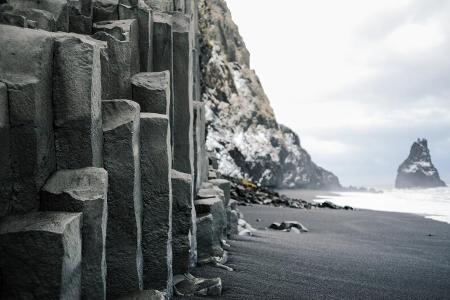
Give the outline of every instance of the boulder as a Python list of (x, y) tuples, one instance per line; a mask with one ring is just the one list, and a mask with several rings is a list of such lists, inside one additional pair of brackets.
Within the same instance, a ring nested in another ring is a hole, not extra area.
[(433, 164), (431, 158), (430, 151), (428, 147), (428, 143), (426, 139), (418, 139), (412, 146), (408, 158), (399, 166), (396, 181), (395, 188), (420, 188), (443, 187), (447, 185), (441, 179), (438, 171)]
[(297, 221), (285, 221), (281, 223), (274, 222), (276, 223), (272, 223), (269, 227), (271, 229), (278, 230), (291, 231), (293, 228), (299, 231), (300, 232), (307, 232), (309, 231), (307, 228)]
[(108, 269), (107, 278), (107, 290), (108, 298), (114, 298), (143, 288), (143, 262), (141, 241), (142, 237), (142, 205), (140, 159), (140, 109), (137, 103), (127, 100), (102, 101), (102, 108), (104, 147), (103, 151), (104, 161), (104, 167), (108, 172), (109, 178), (108, 201), (108, 221), (106, 241), (106, 261)]
[[(0, 210), (4, 210), (5, 206), (10, 213), (23, 213), (35, 210), (39, 207), (38, 194), (50, 174), (54, 172), (56, 167), (55, 158), (52, 104), (53, 39), (50, 33), (4, 25), (0, 25), (0, 44), (8, 46), (0, 53), (0, 82), (3, 82), (1, 96), (1, 114), (3, 119), (0, 123), (3, 137), (9, 132), (10, 141), (2, 139), (2, 151), (10, 155), (2, 157), (0, 181), (2, 182)], [(7, 124), (5, 114), (8, 110), (9, 119)], [(7, 146), (9, 142), (9, 150)]]
[(143, 263), (144, 269), (143, 273), (144, 289), (155, 289), (163, 291), (170, 295), (172, 294), (172, 191), (170, 175), (171, 165), (170, 127), (168, 117), (163, 115), (148, 113), (141, 113), (140, 122), (140, 147), (141, 175), (143, 202), (142, 242), (143, 252)]
[(4, 217), (0, 223), (0, 269), (8, 272), (2, 272), (2, 288), (0, 294), (0, 299), (59, 299), (76, 300), (80, 299), (81, 261), (81, 224), (82, 213), (75, 213), (34, 212), (29, 214)]
[(132, 86), (132, 99), (141, 105), (141, 111), (145, 112), (161, 114), (169, 116), (170, 110), (170, 88), (171, 84), (169, 71), (165, 71), (163, 72), (139, 73), (133, 76), (131, 80)]
[(91, 166), (102, 167), (102, 141), (101, 94), (101, 75), (100, 50), (105, 44), (81, 35), (69, 34), (56, 35), (53, 72), (53, 100), (56, 154), (58, 169), (77, 169)]
[(115, 300), (166, 300), (166, 294), (155, 290), (144, 290), (140, 291), (137, 291), (118, 298), (115, 298)]
[(204, 279), (206, 278), (197, 278), (189, 274), (183, 274), (181, 275), (176, 275), (174, 278), (174, 289), (177, 296), (185, 297), (196, 296), (210, 296), (214, 297), (221, 296), (222, 290), (222, 282), (220, 278)]
[(81, 228), (82, 236), (82, 262), (81, 299), (106, 299), (106, 277), (105, 246), (107, 214), (107, 202), (108, 174), (104, 169), (96, 168), (86, 168), (78, 170), (61, 170), (54, 173), (49, 179), (41, 191), (41, 203), (40, 208), (42, 211), (69, 212), (76, 212), (83, 213), (83, 224)]
[(102, 100), (121, 99), (131, 99), (132, 95), (131, 84), (131, 78), (134, 74), (138, 73), (140, 69), (139, 58), (139, 33), (137, 20), (132, 19), (127, 20), (105, 21), (95, 23), (93, 29), (95, 33), (93, 37), (100, 40), (107, 42), (108, 46), (103, 52), (101, 58), (101, 68)]

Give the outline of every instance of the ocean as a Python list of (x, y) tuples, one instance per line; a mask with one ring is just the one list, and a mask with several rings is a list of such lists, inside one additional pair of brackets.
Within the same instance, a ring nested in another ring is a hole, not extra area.
[(450, 224), (450, 186), (443, 188), (419, 189), (402, 190), (396, 189), (386, 190), (382, 193), (377, 194), (373, 193), (345, 192), (337, 192), (332, 195), (320, 196), (314, 201), (321, 202), (328, 200), (338, 205), (348, 205), (355, 208), (382, 211), (409, 213), (417, 214), (438, 221), (445, 222)]

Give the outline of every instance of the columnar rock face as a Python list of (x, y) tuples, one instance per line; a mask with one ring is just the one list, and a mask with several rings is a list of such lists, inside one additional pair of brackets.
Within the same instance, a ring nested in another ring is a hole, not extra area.
[(10, 127), (9, 116), (8, 99), (7, 88), (6, 84), (0, 82), (0, 140), (2, 141), (2, 145), (0, 148), (0, 218), (6, 215), (9, 210), (11, 191), (12, 191), (11, 174), (10, 151)]
[[(0, 23), (10, 25), (0, 25), (0, 45), (5, 46), (0, 55), (0, 299), (127, 299), (172, 297), (173, 271), (208, 294), (212, 292), (208, 285), (214, 282), (213, 289), (221, 286), (220, 280), (197, 280), (187, 273), (197, 264), (197, 238), (201, 239), (201, 256), (205, 259), (224, 254), (220, 244), (225, 237), (227, 217), (224, 207), (229, 198), (223, 183), (207, 183), (205, 189), (201, 189), (208, 176), (208, 157), (205, 146), (205, 111), (203, 103), (192, 101), (200, 98), (199, 87), (200, 79), (197, 0), (0, 0)], [(201, 215), (197, 220), (194, 191), (199, 191), (197, 205)], [(159, 289), (162, 293), (148, 290)]]
[(139, 54), (139, 35), (138, 24), (136, 20), (132, 19), (130, 20), (106, 21), (95, 23), (93, 29), (95, 33), (94, 38), (107, 42), (108, 46), (103, 52), (101, 65), (102, 67), (102, 100), (117, 99), (131, 99), (131, 86), (130, 81), (132, 76), (140, 71)]
[(192, 192), (192, 177), (188, 174), (182, 173), (172, 170), (171, 176), (173, 195), (173, 220), (172, 237), (173, 251), (173, 274), (183, 274), (189, 271), (191, 251), (196, 251), (196, 249), (191, 249), (191, 245), (192, 235), (195, 239), (195, 232), (193, 232), (192, 224), (195, 222), (195, 215), (192, 214), (193, 207)]
[(193, 84), (192, 63), (192, 30), (189, 18), (185, 14), (175, 13), (173, 16), (173, 49), (174, 69), (173, 73), (174, 87), (174, 110), (172, 127), (174, 139), (173, 154), (174, 158), (173, 163), (176, 170), (189, 174), (193, 173), (193, 116), (193, 109), (192, 88)]
[(226, 207), (229, 205), (230, 199), (231, 184), (228, 180), (222, 179), (213, 179), (208, 182), (219, 188), (223, 191), (224, 197), (224, 206)]
[(0, 268), (2, 272), (2, 287), (0, 291), (0, 298), (5, 300), (22, 299), (62, 299), (75, 300), (80, 299), (81, 283), (81, 235), (80, 230), (82, 222), (80, 213), (62, 213), (38, 212), (23, 215), (9, 216), (2, 219), (0, 223)]
[(170, 110), (170, 89), (171, 83), (169, 70), (164, 72), (142, 73), (136, 74), (132, 79), (132, 88), (133, 94), (132, 99), (138, 103), (139, 103), (142, 112), (148, 112), (166, 115), (169, 116)]
[(58, 171), (52, 175), (43, 188), (41, 194), (41, 204), (40, 208), (42, 211), (69, 212), (76, 212), (83, 213), (82, 238), (82, 262), (81, 299), (106, 299), (106, 280), (105, 245), (107, 218), (107, 200), (108, 178), (107, 172), (103, 169), (97, 168), (86, 168), (78, 170), (62, 170)]
[(2, 162), (2, 176), (9, 176), (3, 180), (1, 206), (9, 213), (22, 213), (37, 209), (39, 204), (37, 195), (47, 178), (55, 169), (55, 156), (52, 105), (52, 90), (53, 42), (51, 36), (45, 32), (0, 25), (0, 45), (8, 45), (0, 54), (0, 82), (6, 83), (7, 93), (3, 83), (2, 98), (8, 96), (9, 116), (9, 125), (3, 121), (2, 130), (4, 135), (9, 131), (10, 141), (9, 151), (6, 143), (1, 145), (2, 150), (10, 153), (10, 157), (4, 157)]
[(109, 176), (108, 203), (108, 218), (106, 244), (107, 280), (107, 290), (108, 298), (113, 298), (142, 288), (143, 284), (142, 274), (143, 270), (141, 240), (142, 242), (142, 204), (140, 158), (140, 109), (137, 103), (127, 100), (102, 101), (103, 130), (104, 142), (104, 166)]
[(408, 158), (399, 166), (396, 181), (396, 188), (422, 188), (441, 187), (447, 185), (440, 178), (438, 170), (435, 167), (432, 162), (427, 140), (425, 139), (418, 139), (412, 146)]
[(55, 38), (53, 89), (53, 104), (55, 119), (55, 137), (57, 164), (58, 169), (76, 169), (89, 166), (102, 167), (102, 141), (101, 94), (101, 75), (100, 52), (101, 44), (92, 39), (73, 35), (62, 35)]
[(140, 136), (141, 146), (140, 150), (141, 168), (141, 175), (143, 202), (142, 242), (143, 252), (143, 271), (144, 289), (157, 289), (167, 291), (170, 296), (172, 292), (172, 192), (170, 175), (171, 165), (170, 128), (168, 117), (164, 115), (148, 113), (141, 113), (140, 123)]

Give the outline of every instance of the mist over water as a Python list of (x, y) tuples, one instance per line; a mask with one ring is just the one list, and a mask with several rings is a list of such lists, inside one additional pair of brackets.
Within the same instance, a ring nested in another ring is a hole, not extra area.
[(320, 202), (327, 200), (339, 205), (348, 205), (355, 208), (364, 209), (393, 212), (410, 213), (422, 215), (427, 218), (443, 222), (450, 223), (450, 187), (444, 187), (442, 188), (420, 189), (401, 190), (397, 189), (392, 189), (384, 190), (384, 193), (377, 194), (367, 193), (345, 192), (337, 192), (335, 196), (321, 196), (315, 201)]

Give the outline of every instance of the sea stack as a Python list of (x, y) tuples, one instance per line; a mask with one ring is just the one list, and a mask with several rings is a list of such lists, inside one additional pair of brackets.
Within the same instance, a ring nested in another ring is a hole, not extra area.
[(429, 188), (446, 186), (445, 182), (440, 179), (438, 171), (435, 167), (432, 162), (427, 140), (425, 139), (418, 139), (412, 146), (408, 158), (399, 166), (396, 181), (396, 188)]

